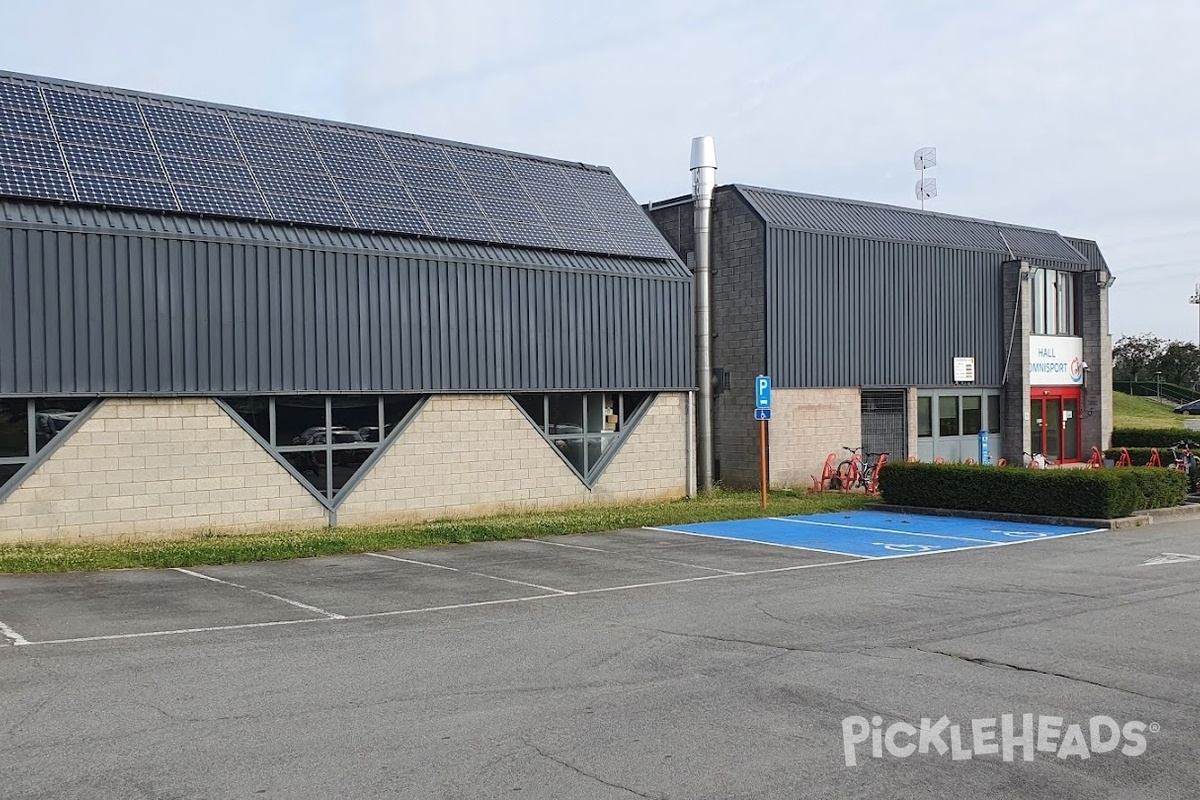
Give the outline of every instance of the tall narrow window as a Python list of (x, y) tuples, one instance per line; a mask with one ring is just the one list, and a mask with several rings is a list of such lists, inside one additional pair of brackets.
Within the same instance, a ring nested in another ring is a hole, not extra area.
[(999, 395), (989, 395), (987, 398), (987, 428), (989, 433), (996, 434), (1000, 433), (1000, 399)]
[(933, 433), (932, 410), (932, 398), (928, 396), (919, 396), (917, 399), (917, 433), (918, 437), (932, 437)]
[(648, 404), (651, 394), (634, 392), (616, 393), (595, 392), (589, 393), (530, 395), (513, 395), (513, 399), (564, 460), (588, 483), (599, 476), (619, 445), (627, 428)]
[(942, 396), (938, 398), (939, 436), (943, 437), (960, 436), (959, 408), (959, 398), (955, 396)]
[(962, 396), (962, 435), (977, 435), (982, 428), (982, 400), (981, 396), (974, 395)]

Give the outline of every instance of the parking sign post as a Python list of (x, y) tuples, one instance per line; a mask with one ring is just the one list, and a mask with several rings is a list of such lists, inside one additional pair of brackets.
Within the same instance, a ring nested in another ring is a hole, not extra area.
[(768, 465), (768, 422), (771, 418), (771, 398), (772, 382), (770, 376), (758, 375), (755, 380), (755, 392), (756, 396), (755, 417), (759, 424), (760, 484), (760, 499), (763, 510), (767, 507), (768, 499), (769, 472)]

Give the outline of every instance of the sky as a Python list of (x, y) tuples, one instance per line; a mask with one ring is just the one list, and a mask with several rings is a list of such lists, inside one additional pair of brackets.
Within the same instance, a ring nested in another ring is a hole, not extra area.
[(688, 194), (690, 139), (711, 134), (716, 140), (719, 180), (915, 207), (913, 151), (934, 145), (939, 196), (927, 203), (929, 210), (1052, 229), (1097, 241), (1118, 280), (1111, 291), (1111, 332), (1198, 341), (1200, 307), (1187, 302), (1200, 282), (1200, 53), (1191, 40), (1200, 23), (1200, 2), (1012, 1), (1000, 3), (852, 0), (833, 2), (702, 0), (609, 0), (606, 4), (540, 0), (342, 0), (338, 3), (210, 0), (204, 3), (0, 1), (0, 69), (361, 124), (611, 167), (639, 203)]

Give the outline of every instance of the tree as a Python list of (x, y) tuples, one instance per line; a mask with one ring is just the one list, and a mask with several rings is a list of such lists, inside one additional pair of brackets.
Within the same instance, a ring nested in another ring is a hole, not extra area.
[(1152, 378), (1158, 367), (1156, 363), (1164, 354), (1168, 346), (1168, 342), (1149, 333), (1132, 336), (1122, 336), (1113, 348), (1113, 380), (1130, 381)]
[(1200, 378), (1200, 348), (1191, 342), (1177, 341), (1171, 341), (1154, 363), (1154, 369), (1161, 372), (1162, 381), (1190, 387)]

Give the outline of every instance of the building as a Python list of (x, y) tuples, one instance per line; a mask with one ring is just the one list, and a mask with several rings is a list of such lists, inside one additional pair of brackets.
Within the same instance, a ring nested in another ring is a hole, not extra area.
[(690, 491), (689, 400), (694, 385), (691, 274), (609, 169), (374, 129), (6, 73), (0, 75), (0, 542), (81, 539), (370, 523), (513, 509), (680, 497)]
[[(843, 446), (890, 454), (891, 459), (1022, 462), (1024, 453), (1043, 453), (1060, 462), (1085, 461), (1092, 447), (1106, 447), (1111, 433), (1111, 357), (1107, 293), (1113, 279), (1096, 244), (1050, 231), (891, 206), (731, 184), (715, 189), (711, 227), (714, 444), (717, 478), (730, 485), (758, 482), (758, 437), (753, 416), (755, 375), (770, 374), (774, 384), (770, 442), (770, 478), (777, 485), (808, 485), (829, 452), (848, 458)], [(684, 197), (648, 205), (648, 212), (682, 258), (693, 258), (693, 198)], [(980, 431), (988, 432), (988, 453), (983, 453)]]

